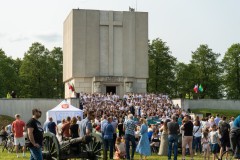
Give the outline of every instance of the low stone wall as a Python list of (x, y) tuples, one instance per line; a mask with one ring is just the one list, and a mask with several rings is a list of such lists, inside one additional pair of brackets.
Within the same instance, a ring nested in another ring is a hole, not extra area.
[(189, 108), (192, 109), (204, 108), (219, 109), (239, 110), (240, 110), (240, 100), (232, 100), (214, 99), (201, 99), (197, 100), (179, 99), (174, 99), (173, 102), (175, 104), (179, 104), (180, 107), (186, 110)]
[[(51, 109), (58, 105), (63, 99), (21, 99), (15, 98), (17, 99), (0, 99), (0, 115), (7, 115), (13, 117), (16, 115), (14, 114), (20, 114), (23, 121), (24, 120), (26, 123), (32, 116), (32, 109), (35, 108), (39, 108), (42, 112), (42, 116), (39, 120), (42, 124), (45, 122), (46, 118), (46, 112)], [(1, 125), (1, 121), (0, 123)]]

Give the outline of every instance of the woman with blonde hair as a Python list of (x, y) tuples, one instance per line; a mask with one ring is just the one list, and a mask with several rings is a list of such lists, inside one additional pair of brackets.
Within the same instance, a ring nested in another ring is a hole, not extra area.
[(141, 160), (142, 160), (143, 155), (145, 160), (147, 156), (151, 155), (151, 150), (149, 141), (148, 136), (148, 128), (146, 119), (142, 118), (140, 120), (141, 126), (140, 133), (141, 137), (136, 149), (136, 152), (140, 153)]

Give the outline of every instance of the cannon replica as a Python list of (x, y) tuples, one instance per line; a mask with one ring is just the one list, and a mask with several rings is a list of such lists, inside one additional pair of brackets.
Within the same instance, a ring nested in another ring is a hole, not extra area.
[(102, 144), (101, 142), (97, 142), (95, 137), (93, 136), (86, 136), (82, 138), (75, 138), (67, 140), (65, 140), (61, 142), (58, 141), (57, 137), (53, 134), (49, 132), (48, 132), (44, 134), (44, 138), (43, 143), (44, 141), (43, 148), (43, 152), (42, 150), (44, 160), (64, 160), (74, 158), (79, 158), (83, 160), (97, 160), (102, 159), (101, 153), (102, 149)]

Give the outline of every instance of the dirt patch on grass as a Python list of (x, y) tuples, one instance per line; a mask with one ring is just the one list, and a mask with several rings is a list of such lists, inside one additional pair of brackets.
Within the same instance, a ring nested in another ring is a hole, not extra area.
[(13, 122), (15, 119), (12, 117), (4, 115), (0, 115), (0, 127), (5, 126)]

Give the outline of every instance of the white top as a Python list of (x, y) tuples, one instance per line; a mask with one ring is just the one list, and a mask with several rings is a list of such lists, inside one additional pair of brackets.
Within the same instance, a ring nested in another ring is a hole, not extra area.
[(126, 152), (125, 145), (122, 141), (120, 144), (116, 144), (117, 149), (122, 153)]
[(218, 143), (218, 136), (219, 138), (217, 131), (211, 131), (210, 134), (210, 140), (211, 144), (214, 144)]
[[(193, 129), (193, 133), (195, 137), (201, 137), (202, 136), (201, 131), (202, 133), (202, 125), (198, 126), (196, 126), (194, 125)], [(198, 130), (198, 128), (199, 128), (199, 129)]]
[(233, 121), (232, 121), (228, 124), (230, 125), (230, 129), (234, 128), (233, 127)]

